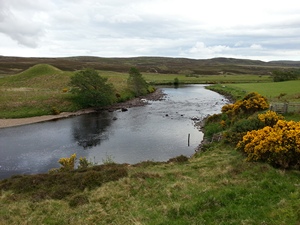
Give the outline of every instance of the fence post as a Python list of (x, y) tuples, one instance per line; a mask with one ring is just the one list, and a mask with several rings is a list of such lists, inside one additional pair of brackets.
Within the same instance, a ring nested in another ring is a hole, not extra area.
[(284, 103), (284, 114), (288, 113), (288, 103)]

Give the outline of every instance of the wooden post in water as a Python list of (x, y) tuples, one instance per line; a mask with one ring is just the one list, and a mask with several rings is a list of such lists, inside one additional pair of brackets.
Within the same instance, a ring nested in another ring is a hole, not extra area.
[(188, 148), (190, 145), (190, 134), (188, 134)]

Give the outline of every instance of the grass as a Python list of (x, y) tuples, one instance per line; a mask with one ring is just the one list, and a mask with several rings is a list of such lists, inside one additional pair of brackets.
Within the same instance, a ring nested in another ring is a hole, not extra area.
[[(300, 213), (299, 206), (300, 202), (299, 171), (281, 171), (263, 163), (245, 162), (244, 157), (230, 146), (215, 144), (209, 151), (198, 153), (187, 162), (179, 163), (153, 163), (147, 162), (136, 165), (127, 166), (127, 175), (115, 181), (106, 182), (92, 188), (83, 188), (61, 198), (49, 197), (53, 188), (49, 184), (50, 191), (44, 190), (44, 194), (49, 198), (34, 198), (26, 192), (18, 192), (8, 188), (1, 191), (0, 202), (0, 224), (7, 224), (133, 224), (275, 224), (298, 224), (300, 220)], [(61, 177), (62, 186), (66, 185)], [(38, 193), (37, 187), (34, 191)]]
[[(231, 98), (234, 100), (242, 99), (246, 94), (252, 92), (256, 92), (266, 97), (270, 103), (285, 102), (300, 103), (300, 89), (299, 91), (300, 80), (294, 80), (292, 81), (279, 82), (257, 83), (249, 83), (227, 84), (219, 84), (207, 87), (208, 88)], [(300, 121), (300, 113), (289, 113), (284, 115), (287, 121), (288, 120)]]
[[(255, 91), (266, 97), (271, 101), (285, 101), (296, 102), (300, 102), (300, 92), (299, 88), (300, 84), (300, 80), (296, 80), (294, 81), (277, 82), (263, 83), (265, 84), (259, 83), (254, 83), (227, 84), (228, 88), (233, 88), (241, 90), (241, 91), (249, 93), (250, 92)], [(280, 95), (285, 95), (281, 97), (280, 96)]]
[(268, 98), (269, 101), (274, 101), (278, 102), (279, 101), (300, 102), (300, 89), (299, 91), (300, 80), (295, 80), (291, 81), (279, 82), (255, 83), (244, 83), (216, 85), (211, 86), (210, 89), (223, 93), (228, 93), (236, 99), (240, 99), (248, 93), (251, 92), (257, 92), (262, 95)]
[(52, 108), (54, 107), (61, 111), (73, 111), (79, 109), (74, 105), (73, 105), (71, 100), (72, 96), (63, 90), (67, 88), (71, 73), (62, 71), (49, 65), (41, 64), (42, 65), (37, 65), (23, 72), (16, 75), (7, 77), (0, 79), (0, 118), (9, 118), (28, 117), (42, 115), (52, 114)]
[[(83, 170), (78, 170), (67, 173), (55, 173), (26, 176), (16, 176), (12, 178), (0, 181), (0, 224), (142, 224), (266, 224), (279, 225), (300, 223), (300, 187), (299, 182), (300, 172), (295, 170), (282, 170), (276, 169), (267, 164), (258, 162), (246, 162), (243, 154), (237, 151), (232, 147), (221, 142), (210, 144), (207, 151), (197, 153), (187, 161), (180, 158), (171, 160), (167, 163), (143, 162), (136, 165), (118, 165), (114, 164), (98, 166)], [(62, 91), (66, 86), (72, 73), (62, 71), (47, 65), (41, 65), (36, 68), (14, 76), (9, 76), (0, 79), (1, 94), (0, 99), (1, 106), (6, 102), (7, 106), (14, 106), (15, 112), (20, 113), (22, 103), (25, 108), (33, 104), (33, 108), (24, 111), (22, 115), (26, 115), (50, 101), (61, 99), (59, 106), (66, 104), (70, 95)], [(156, 83), (171, 83), (177, 77), (179, 81), (188, 83), (197, 80), (201, 83), (214, 79), (216, 83), (225, 83), (224, 79), (250, 81), (244, 76), (219, 76), (199, 77), (174, 74), (145, 74), (146, 81)], [(236, 96), (241, 96), (248, 91), (258, 91), (260, 87), (271, 88), (273, 83), (261, 84), (257, 82), (244, 84), (224, 84), (217, 86), (220, 90), (231, 91)], [(115, 85), (116, 89), (122, 93), (126, 93), (126, 74), (114, 72), (100, 71), (101, 75), (108, 77), (109, 81)], [(295, 84), (281, 83), (286, 90)], [(272, 89), (271, 96), (279, 94)], [(8, 115), (13, 115), (12, 111), (7, 111)], [(260, 81), (262, 77), (254, 76)], [(0, 113), (5, 109), (1, 108)]]
[(143, 73), (144, 76), (147, 81), (151, 83), (158, 84), (171, 84), (173, 83), (175, 78), (178, 78), (180, 83), (184, 83), (187, 84), (191, 83), (193, 84), (198, 83), (203, 84), (224, 83), (242, 83), (246, 82), (246, 83), (255, 81), (258, 82), (268, 82), (271, 80), (270, 76), (265, 75), (265, 76), (252, 75), (248, 74), (238, 75), (198, 75), (192, 74), (194, 75), (186, 74), (161, 74), (147, 73)]
[[(75, 111), (81, 108), (72, 101), (72, 96), (68, 91), (70, 78), (74, 72), (63, 71), (53, 66), (46, 64), (38, 64), (22, 72), (15, 75), (11, 75), (0, 78), (0, 118), (19, 118), (53, 114), (53, 111), (59, 112), (68, 111)], [(177, 77), (181, 84), (192, 83), (220, 83), (251, 82), (256, 81), (257, 83), (270, 81), (270, 76), (248, 75), (195, 75), (173, 74), (143, 73), (144, 78), (151, 84), (172, 84)], [(99, 71), (100, 75), (108, 78), (108, 82), (112, 83), (120, 96), (119, 101), (125, 101), (133, 97), (132, 93), (127, 87), (127, 83), (128, 73), (107, 71)]]
[[(61, 112), (66, 111), (75, 111), (80, 109), (79, 105), (74, 104), (72, 100), (73, 96), (68, 92), (69, 88), (70, 77), (73, 75), (73, 72), (62, 71), (52, 66), (45, 64), (38, 64), (19, 74), (8, 76), (0, 79), (0, 118), (19, 118), (53, 114), (53, 109), (56, 109)], [(123, 73), (111, 72), (104, 72), (100, 71), (100, 75), (104, 76), (109, 78), (109, 82), (111, 82), (124, 100), (126, 100), (132, 97), (132, 93), (126, 87), (127, 75)]]

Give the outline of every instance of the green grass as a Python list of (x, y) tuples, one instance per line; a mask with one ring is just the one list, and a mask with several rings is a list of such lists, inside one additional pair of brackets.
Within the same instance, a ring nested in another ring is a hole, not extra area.
[[(73, 75), (73, 72), (62, 71), (52, 66), (45, 64), (38, 64), (18, 74), (4, 77), (0, 79), (0, 118), (13, 118), (28, 117), (44, 115), (48, 115), (53, 113), (53, 108), (55, 108), (62, 112), (65, 111), (75, 111), (81, 109), (72, 100), (73, 96), (68, 92), (69, 88), (70, 77)], [(99, 74), (109, 79), (109, 82), (113, 84), (116, 90), (121, 96), (121, 100), (127, 100), (132, 98), (132, 94), (127, 87), (127, 79), (128, 75), (124, 73), (99, 71)]]
[[(18, 176), (0, 182), (0, 224), (142, 224), (257, 224), (288, 225), (300, 223), (300, 187), (299, 182), (300, 172), (295, 170), (282, 170), (276, 169), (264, 163), (254, 162), (246, 162), (244, 156), (233, 148), (222, 143), (215, 143), (210, 146), (206, 152), (200, 152), (194, 155), (188, 162), (178, 163), (162, 163), (146, 162), (135, 165), (112, 165), (109, 170), (99, 167), (67, 173), (26, 176)], [(8, 115), (22, 116), (28, 115), (44, 105), (50, 106), (55, 105), (61, 106), (70, 102), (70, 93), (65, 93), (61, 90), (66, 88), (72, 73), (58, 70), (47, 65), (42, 65), (18, 75), (5, 77), (0, 79), (0, 104), (4, 103), (15, 111), (7, 111)], [(209, 81), (208, 77), (193, 77), (175, 74), (145, 74), (146, 81), (156, 83), (172, 83), (176, 77), (182, 82), (204, 83)], [(271, 88), (273, 83), (265, 83), (261, 85), (258, 81), (254, 84), (250, 83), (239, 86), (241, 84), (224, 84), (217, 86), (221, 89), (230, 90), (241, 97), (246, 91), (258, 91), (260, 87)], [(128, 75), (123, 73), (99, 71), (100, 75), (106, 76), (121, 94), (127, 92), (126, 82)], [(229, 79), (249, 81), (245, 75), (230, 77), (232, 76), (208, 76), (219, 83), (229, 82)], [(295, 84), (280, 83), (286, 90)], [(276, 96), (277, 92), (272, 92), (269, 96)], [(255, 76), (258, 80), (263, 77)], [(2, 114), (5, 107), (0, 109)], [(52, 101), (58, 101), (54, 105)], [(20, 109), (24, 106), (24, 112)]]
[(202, 84), (223, 83), (246, 83), (255, 81), (256, 82), (268, 82), (272, 79), (268, 76), (249, 75), (251, 74), (244, 75), (246, 74), (240, 75), (196, 75), (174, 74), (163, 74), (147, 73), (143, 73), (143, 75), (148, 82), (156, 84), (171, 84), (173, 83), (175, 78), (178, 78), (180, 83), (198, 83)]
[(71, 102), (72, 97), (70, 93), (63, 91), (67, 88), (71, 73), (62, 71), (49, 65), (42, 64), (34, 66), (19, 74), (2, 78), (0, 80), (0, 118), (12, 118), (27, 117), (43, 115), (52, 114), (52, 108), (54, 107), (61, 111), (73, 111), (79, 108)]
[(271, 101), (278, 101), (278, 96), (279, 98), (280, 94), (285, 94), (285, 96), (281, 97), (281, 101), (287, 101), (285, 100), (296, 102), (300, 102), (300, 80), (297, 80), (293, 81), (277, 82), (263, 83), (265, 84), (259, 83), (254, 83), (227, 84), (228, 87), (238, 89), (244, 92), (248, 93), (253, 91), (257, 92), (266, 97)]
[(210, 89), (226, 94), (226, 93), (234, 97), (234, 99), (239, 99), (243, 97), (250, 92), (256, 92), (266, 97), (270, 101), (278, 102), (278, 101), (300, 102), (300, 90), (299, 88), (300, 84), (300, 80), (296, 80), (292, 81), (278, 82), (256, 83), (243, 83), (215, 85), (209, 87)]
[[(7, 224), (133, 224), (275, 224), (300, 224), (300, 194), (299, 179), (300, 175), (298, 171), (281, 171), (263, 163), (245, 162), (242, 155), (228, 146), (218, 144), (206, 152), (197, 154), (186, 163), (152, 163), (148, 162), (127, 167), (128, 175), (116, 181), (107, 182), (91, 189), (84, 188), (59, 199), (50, 196), (54, 189), (49, 185), (49, 193), (46, 189), (42, 189), (48, 198), (44, 199), (35, 194), (30, 195), (26, 192), (18, 192), (12, 189), (2, 190), (0, 198), (0, 224)], [(68, 184), (61, 178), (62, 187)], [(40, 189), (36, 188), (34, 192), (38, 193)], [(84, 174), (81, 179), (85, 180)]]
[[(53, 107), (61, 112), (66, 111), (75, 111), (81, 109), (72, 100), (72, 96), (68, 91), (70, 78), (74, 72), (63, 71), (47, 64), (38, 64), (18, 74), (6, 76), (0, 78), (0, 118), (15, 118), (28, 117), (53, 114)], [(180, 83), (209, 83), (248, 82), (252, 81), (261, 82), (265, 82), (270, 80), (270, 76), (246, 75), (194, 75), (172, 74), (143, 73), (144, 78), (151, 84), (172, 84), (177, 77)], [(119, 101), (125, 101), (133, 97), (133, 93), (128, 89), (127, 84), (128, 73), (115, 72), (109, 71), (99, 71), (100, 75), (108, 78), (108, 82), (112, 83), (120, 96)]]

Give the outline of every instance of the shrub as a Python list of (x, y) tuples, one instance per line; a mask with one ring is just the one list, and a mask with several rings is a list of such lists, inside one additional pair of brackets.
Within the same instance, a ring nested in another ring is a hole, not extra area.
[(70, 85), (72, 86), (71, 93), (76, 94), (74, 99), (77, 103), (83, 107), (96, 107), (105, 106), (115, 102), (115, 93), (113, 85), (106, 83), (108, 79), (100, 76), (96, 70), (92, 69), (86, 69), (75, 73), (75, 75), (71, 77)]
[(238, 120), (232, 127), (230, 130), (224, 133), (224, 138), (225, 142), (236, 145), (239, 141), (241, 141), (243, 137), (248, 131), (257, 130), (263, 128), (264, 126), (263, 122), (262, 122), (256, 117), (249, 117), (251, 118), (246, 118)]
[(276, 113), (277, 112), (271, 111), (270, 110), (268, 111), (263, 114), (259, 114), (258, 116), (259, 120), (263, 122), (266, 125), (264, 126), (269, 126), (273, 127), (279, 120), (283, 120), (285, 118), (281, 115)]
[(243, 113), (246, 114), (252, 114), (258, 111), (264, 110), (269, 108), (269, 105), (266, 98), (259, 94), (255, 92), (252, 92), (248, 94), (241, 100), (236, 101), (234, 104), (228, 104), (223, 106), (221, 111), (224, 113), (228, 114), (230, 116), (238, 115)]
[(154, 86), (150, 86), (150, 84), (147, 89), (148, 94), (149, 93), (152, 93), (156, 91), (154, 90), (156, 90)]
[(74, 170), (75, 163), (76, 159), (76, 154), (74, 154), (76, 153), (72, 154), (70, 158), (60, 158), (58, 162), (63, 166), (59, 169), (62, 171), (69, 171)]
[(300, 122), (289, 121), (282, 120), (278, 120), (276, 124), (272, 128), (271, 126), (267, 126), (259, 130), (254, 130), (247, 133), (243, 138), (243, 140), (238, 143), (237, 148), (246, 152), (248, 160), (252, 160), (256, 161), (259, 160), (266, 161), (275, 166), (283, 168), (300, 167)]
[(212, 115), (208, 117), (207, 117), (205, 122), (208, 124), (208, 123), (212, 123), (221, 121), (222, 117), (222, 114), (214, 114)]
[(176, 76), (176, 78), (174, 78), (174, 82), (173, 83), (175, 87), (178, 87), (179, 85), (179, 80)]
[(80, 156), (79, 161), (78, 169), (85, 169), (91, 165), (93, 164), (89, 162), (86, 158), (87, 157), (81, 157)]
[(241, 106), (241, 109), (246, 113), (253, 113), (262, 110), (268, 109), (269, 107), (269, 105), (266, 98), (263, 96), (255, 92), (251, 92), (243, 98)]
[(69, 90), (69, 88), (63, 88), (62, 91), (64, 93), (68, 92)]
[(223, 131), (223, 128), (221, 124), (219, 123), (208, 123), (210, 124), (206, 124), (204, 130), (204, 136), (209, 139), (210, 139), (214, 136), (213, 135), (222, 131)]
[(147, 94), (148, 90), (148, 85), (147, 83), (138, 69), (134, 67), (132, 67), (131, 69), (130, 67), (129, 76), (127, 82), (129, 88), (134, 92), (135, 96), (139, 96)]
[(55, 107), (52, 107), (51, 110), (53, 115), (59, 115), (60, 114), (60, 110)]

